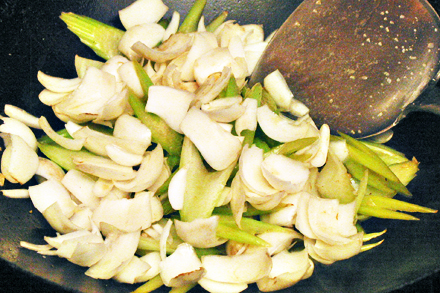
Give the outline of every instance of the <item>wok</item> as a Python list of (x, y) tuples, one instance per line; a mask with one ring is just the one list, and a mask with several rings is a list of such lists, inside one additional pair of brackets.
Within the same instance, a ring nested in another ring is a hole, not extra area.
[[(89, 58), (96, 58), (93, 52), (84, 45), (70, 32), (59, 18), (61, 11), (70, 11), (91, 17), (121, 28), (117, 15), (118, 10), (130, 4), (133, 0), (72, 0), (58, 1), (36, 0), (32, 1), (16, 0), (3, 0), (0, 5), (0, 105), (7, 103), (19, 106), (36, 115), (46, 115), (52, 124), (56, 121), (49, 108), (39, 102), (38, 95), (42, 88), (36, 78), (38, 69), (50, 75), (68, 78), (75, 77), (74, 54)], [(407, 222), (372, 219), (365, 226), (368, 232), (380, 231), (386, 228), (388, 232), (384, 235), (385, 242), (376, 248), (345, 261), (341, 261), (329, 266), (317, 265), (313, 276), (294, 287), (295, 292), (392, 292), (438, 292), (440, 288), (438, 273), (440, 269), (440, 214), (420, 215), (420, 221)], [(0, 196), (0, 292), (26, 291), (39, 292), (131, 292), (136, 286), (120, 284), (114, 281), (94, 280), (84, 275), (85, 269), (55, 257), (45, 257), (19, 247), (19, 240), (43, 244), (43, 236), (53, 236), (54, 232), (39, 213), (32, 206), (30, 200), (14, 200)], [(408, 201), (436, 209), (440, 208), (439, 192), (440, 188), (440, 117), (427, 113), (416, 112), (409, 115), (394, 130), (394, 137), (388, 144), (411, 157), (415, 156), (420, 162), (420, 171), (409, 187), (414, 196)], [(216, 0), (208, 3), (204, 14), (208, 21), (225, 9), (230, 12), (229, 19), (235, 19), (242, 23), (263, 23), (267, 34), (277, 28), (302, 1), (292, 0), (246, 0), (236, 1)], [(188, 0), (178, 1), (164, 0), (171, 10), (176, 10), (185, 15), (192, 2)], [(436, 10), (440, 10), (440, 1), (430, 1)], [(257, 288), (251, 285), (247, 292), (258, 292)], [(291, 288), (282, 292), (291, 292)]]

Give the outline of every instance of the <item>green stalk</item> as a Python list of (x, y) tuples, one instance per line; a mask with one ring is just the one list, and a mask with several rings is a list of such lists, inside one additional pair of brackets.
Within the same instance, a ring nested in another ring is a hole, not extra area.
[(253, 245), (257, 246), (268, 247), (271, 245), (259, 237), (245, 231), (241, 230), (236, 226), (231, 225), (228, 223), (224, 223), (220, 222), (217, 227), (216, 234), (219, 238), (223, 238), (235, 241), (241, 243)]
[(300, 150), (313, 144), (318, 138), (319, 137), (306, 137), (308, 138), (303, 138), (293, 141), (285, 143), (271, 149), (266, 155), (269, 155), (274, 153), (286, 156), (289, 156)]
[(67, 171), (76, 168), (76, 166), (73, 162), (73, 157), (97, 157), (97, 156), (85, 150), (75, 151), (69, 150), (62, 147), (56, 144), (52, 144), (38, 143), (38, 147), (41, 152), (48, 158), (54, 162)]
[(125, 32), (121, 30), (93, 19), (89, 17), (78, 15), (72, 12), (66, 13), (63, 12), (60, 17), (67, 25), (68, 29), (78, 36), (82, 42), (91, 48), (97, 55), (106, 60), (107, 60), (119, 54), (118, 45), (124, 33)]
[(437, 213), (437, 210), (402, 201), (390, 198), (378, 196), (367, 195), (363, 200), (362, 205), (365, 206), (377, 207), (390, 210), (397, 210), (407, 212), (432, 213)]
[[(241, 230), (245, 231), (252, 234), (259, 234), (269, 232), (274, 232), (287, 233), (291, 231), (290, 229), (286, 228), (276, 225), (267, 223), (251, 218), (243, 217), (240, 222)], [(220, 219), (219, 222), (226, 225), (239, 229), (233, 217), (233, 216), (224, 215), (220, 215)]]
[(190, 283), (192, 284), (188, 284), (178, 287), (174, 287), (168, 292), (171, 293), (185, 293), (189, 291), (197, 285), (197, 283)]
[(152, 113), (145, 112), (145, 103), (138, 98), (134, 94), (130, 93), (129, 98), (129, 102), (134, 112), (136, 117), (150, 129), (152, 133), (152, 141), (159, 144), (171, 155), (176, 156), (180, 156), (182, 145), (183, 140), (183, 136), (172, 129), (167, 125), (165, 121), (158, 116)]
[[(144, 255), (148, 252), (155, 251), (160, 251), (160, 245), (159, 241), (151, 238), (144, 237), (140, 237), (137, 250), (138, 249), (137, 253), (140, 255)], [(204, 255), (216, 255), (224, 253), (219, 247), (214, 247), (212, 248), (194, 248), (197, 255), (200, 257)], [(173, 253), (181, 242), (177, 241), (173, 241), (171, 244), (167, 243), (166, 248), (166, 252), (168, 255)]]
[(223, 11), (220, 15), (215, 18), (211, 23), (206, 26), (206, 30), (209, 32), (214, 32), (226, 19), (228, 15), (228, 13), (227, 11)]
[(363, 215), (386, 219), (405, 220), (419, 220), (419, 219), (411, 215), (382, 208), (377, 207), (365, 206), (361, 205), (361, 206), (358, 211), (358, 213)]
[(220, 98), (233, 97), (240, 95), (240, 91), (236, 82), (236, 80), (234, 76), (232, 75), (227, 85), (222, 91), (219, 95)]
[(247, 145), (251, 146), (253, 144), (255, 135), (255, 131), (250, 130), (248, 129), (244, 129), (241, 133), (240, 135), (244, 137), (243, 143), (242, 144), (243, 146)]
[(272, 111), (278, 115), (280, 114), (280, 111), (275, 101), (268, 91), (263, 88), (262, 95), (262, 104), (266, 104)]
[(404, 154), (395, 150), (392, 148), (382, 144), (364, 141), (361, 142), (364, 144), (380, 157), (387, 165), (390, 165), (404, 162), (408, 160)]
[(160, 274), (157, 275), (139, 287), (134, 291), (131, 293), (147, 293), (152, 292), (164, 285), (164, 284), (160, 276)]
[(207, 0), (195, 0), (191, 8), (182, 23), (178, 30), (178, 32), (185, 33), (189, 33), (197, 31), (198, 24), (202, 15), (204, 9), (207, 2)]
[(137, 76), (139, 79), (141, 86), (143, 90), (144, 96), (143, 101), (145, 101), (148, 99), (148, 95), (149, 87), (153, 85), (154, 85), (147, 73), (139, 63), (135, 60), (133, 60), (134, 66)]

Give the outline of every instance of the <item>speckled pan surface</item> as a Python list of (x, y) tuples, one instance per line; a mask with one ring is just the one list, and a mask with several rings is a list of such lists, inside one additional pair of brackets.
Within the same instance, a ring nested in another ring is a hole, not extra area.
[[(92, 17), (115, 26), (120, 26), (116, 12), (133, 1), (129, 0), (83, 0), (48, 0), (2, 0), (0, 6), (0, 106), (9, 103), (19, 106), (34, 114), (48, 116), (51, 123), (55, 121), (50, 109), (39, 102), (38, 95), (42, 88), (36, 78), (38, 69), (55, 76), (73, 77), (75, 73), (73, 60), (75, 55), (91, 58), (95, 55), (73, 35), (59, 18), (60, 13), (70, 11)], [(366, 227), (370, 231), (380, 231), (387, 227), (385, 242), (377, 248), (346, 261), (342, 261), (328, 267), (318, 265), (313, 276), (295, 286), (295, 292), (390, 292), (440, 271), (440, 215), (420, 215), (420, 221), (406, 222), (379, 220), (370, 221)], [(20, 288), (30, 289), (34, 292), (121, 292), (129, 292), (137, 287), (109, 281), (95, 280), (84, 276), (85, 269), (58, 258), (45, 257), (19, 247), (19, 240), (43, 244), (43, 236), (55, 234), (44, 219), (32, 206), (30, 200), (13, 200), (0, 196), (0, 261), (1, 273), (0, 292), (15, 292)], [(440, 117), (425, 113), (413, 113), (396, 127), (394, 137), (389, 144), (410, 157), (415, 156), (421, 163), (419, 176), (408, 186), (415, 196), (408, 201), (440, 209)], [(301, 2), (293, 0), (232, 0), (209, 1), (204, 14), (208, 20), (224, 10), (230, 11), (229, 19), (235, 19), (242, 23), (263, 23), (266, 33), (275, 30)], [(163, 0), (171, 9), (185, 14), (193, 1), (179, 1)], [(247, 292), (258, 292), (256, 287), (250, 286)], [(440, 3), (432, 1), (433, 6), (439, 11)], [(17, 280), (24, 283), (13, 283)], [(291, 292), (291, 288), (283, 292)]]

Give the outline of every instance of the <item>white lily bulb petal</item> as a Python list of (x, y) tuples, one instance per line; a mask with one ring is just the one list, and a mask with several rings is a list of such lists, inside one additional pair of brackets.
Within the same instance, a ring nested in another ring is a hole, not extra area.
[(224, 23), (215, 31), (216, 36), (221, 47), (228, 47), (229, 43), (232, 38), (237, 36), (241, 38), (244, 40), (247, 34), (243, 27), (234, 21), (228, 21)]
[(12, 198), (30, 198), (28, 189), (3, 189), (5, 190), (0, 190), (5, 197)]
[(301, 234), (297, 232), (292, 229), (287, 232), (266, 232), (258, 235), (258, 237), (262, 239), (271, 244), (271, 245), (268, 249), (269, 254), (272, 256), (284, 250), (288, 249), (291, 245), (294, 239), (301, 239), (303, 238)]
[(248, 98), (243, 101), (242, 106), (244, 106), (245, 110), (243, 114), (235, 121), (235, 128), (237, 133), (240, 134), (244, 130), (246, 130), (255, 131), (257, 127), (257, 113), (258, 101), (255, 99)]
[(93, 115), (97, 115), (105, 103), (115, 95), (116, 91), (116, 80), (115, 76), (102, 70), (92, 67), (88, 67), (85, 75), (77, 89), (65, 100), (56, 105), (57, 109), (66, 115), (75, 117), (86, 114)]
[(166, 182), (171, 175), (171, 171), (170, 168), (167, 163), (167, 159), (165, 159), (162, 170), (159, 176), (155, 182), (149, 188), (148, 186), (148, 191), (150, 191), (154, 193)]
[(85, 267), (89, 267), (95, 264), (105, 255), (106, 251), (106, 247), (104, 242), (98, 243), (80, 242), (72, 241), (65, 241), (60, 246), (57, 251), (57, 255), (67, 259), (71, 262), (77, 265)]
[(263, 160), (261, 167), (262, 173), (265, 178), (275, 189), (282, 190), (292, 193), (300, 191), (308, 180), (310, 172), (306, 165), (299, 161), (294, 160), (285, 156), (276, 154), (271, 154)]
[(197, 219), (190, 222), (184, 222), (177, 220), (174, 221), (175, 226), (177, 234), (184, 242), (189, 244), (194, 247), (203, 248), (215, 247), (224, 243), (228, 240), (224, 239), (219, 239), (216, 235), (216, 230), (218, 225), (219, 217), (217, 216), (212, 216), (206, 219)]
[(306, 115), (310, 112), (307, 106), (300, 101), (294, 98), (292, 98), (292, 99), (289, 106), (288, 112), (297, 117), (302, 117)]
[(105, 179), (112, 180), (129, 180), (135, 178), (137, 174), (132, 167), (124, 166), (118, 164), (109, 159), (101, 157), (91, 157), (73, 156), (73, 162), (77, 169), (88, 174)]
[(276, 103), (280, 108), (284, 110), (288, 110), (290, 106), (293, 95), (283, 75), (279, 70), (275, 70), (264, 78), (264, 87), (270, 94)]
[(99, 243), (103, 242), (103, 238), (102, 238), (101, 234), (95, 233), (85, 230), (79, 230), (74, 232), (63, 234), (59, 234), (58, 233), (56, 237), (51, 237), (45, 236), (44, 239), (49, 245), (58, 249), (64, 241), (80, 241), (94, 243)]
[(137, 283), (139, 278), (145, 275), (150, 268), (149, 264), (138, 257), (137, 256), (133, 256), (131, 260), (122, 268), (122, 270), (117, 273), (113, 278), (119, 282), (124, 283), (132, 284)]
[(99, 69), (103, 67), (104, 62), (99, 61), (87, 58), (82, 57), (78, 55), (75, 55), (75, 59), (74, 61), (76, 73), (77, 73), (78, 77), (83, 78), (87, 69), (87, 67), (91, 66), (95, 67)]
[(167, 124), (174, 130), (180, 133), (182, 133), (180, 126), (194, 98), (194, 94), (187, 91), (177, 89), (165, 86), (149, 86), (148, 99), (145, 109), (148, 112), (153, 113), (164, 119)]
[(142, 24), (139, 24), (131, 27), (126, 31), (122, 37), (118, 46), (119, 51), (120, 51), (131, 60), (136, 60), (142, 58), (139, 54), (132, 50), (131, 46), (132, 47), (136, 42), (140, 42), (146, 46), (150, 48), (154, 47), (162, 41), (165, 31), (165, 30), (161, 25), (154, 23), (146, 23)]
[(218, 122), (228, 123), (234, 121), (244, 114), (245, 111), (245, 107), (241, 105), (242, 99), (241, 95), (236, 97), (231, 97), (219, 99), (216, 99), (206, 104), (202, 104), (201, 109), (204, 112), (212, 119)]
[(231, 197), (230, 202), (230, 206), (235, 222), (240, 229), (241, 227), (241, 221), (244, 210), (245, 212), (246, 206), (246, 198), (245, 191), (243, 185), (243, 183), (239, 174), (237, 174), (232, 181), (230, 191)]
[(316, 167), (321, 167), (326, 163), (327, 159), (328, 149), (329, 151), (330, 137), (331, 135), (329, 126), (327, 124), (323, 124), (320, 129), (320, 132), (319, 139), (314, 147), (316, 148), (316, 151), (312, 158), (308, 160), (308, 162), (311, 166)]
[(239, 36), (236, 36), (232, 37), (229, 43), (228, 48), (233, 58), (239, 57), (244, 58), (245, 58), (245, 56), (244, 45), (242, 40)]
[(271, 138), (280, 142), (286, 142), (293, 141), (297, 139), (305, 137), (310, 126), (306, 123), (301, 123), (301, 121), (294, 121), (290, 119), (283, 116), (278, 115), (272, 111), (270, 109), (267, 105), (263, 105), (257, 109), (257, 116), (258, 122), (264, 133)]
[(16, 106), (8, 104), (5, 104), (4, 109), (4, 113), (11, 118), (15, 119), (22, 122), (23, 123), (28, 126), (33, 128), (40, 129), (40, 127), (38, 121), (38, 117), (35, 116)]
[(258, 47), (253, 45), (249, 45), (245, 47), (245, 59), (247, 64), (248, 70), (251, 73), (255, 70), (256, 66), (262, 55), (264, 51), (267, 46), (267, 43), (263, 42), (264, 43), (258, 44), (261, 49), (254, 49), (254, 47)]
[(290, 195), (286, 196), (282, 201), (286, 206), (274, 212), (267, 215), (262, 215), (262, 221), (272, 224), (287, 227), (292, 227), (295, 225), (298, 203), (300, 197), (300, 193)]
[(194, 248), (190, 245), (186, 243), (183, 243), (178, 245), (178, 246), (174, 252), (164, 260), (160, 263), (161, 270), (160, 274), (161, 278), (166, 286), (171, 287), (178, 287), (197, 282), (202, 276), (204, 272), (204, 269), (200, 260), (196, 254)]
[(1, 136), (5, 142), (6, 148), (3, 152), (1, 162), (1, 170), (4, 176), (9, 182), (14, 183), (24, 184), (30, 180), (35, 174), (39, 165), (39, 159), (37, 153), (19, 136), (12, 134), (1, 134)]
[(273, 209), (279, 205), (279, 204), (286, 195), (286, 191), (281, 191), (271, 195), (262, 196), (254, 194), (250, 193), (246, 191), (246, 200), (254, 207), (259, 210), (264, 211), (268, 211)]
[(186, 57), (185, 63), (182, 66), (181, 71), (182, 75), (181, 76), (182, 80), (187, 81), (191, 81), (195, 79), (194, 74), (194, 62), (200, 57), (204, 54), (218, 47), (217, 41), (215, 35), (209, 32), (199, 32), (195, 33), (193, 43)]
[(130, 60), (125, 57), (121, 55), (116, 55), (105, 62), (100, 69), (104, 72), (108, 73), (114, 76), (115, 79), (117, 83), (123, 82), (118, 72), (119, 67), (126, 63), (130, 62)]
[(68, 191), (60, 182), (50, 179), (39, 184), (29, 187), (29, 192), (32, 202), (36, 209), (42, 213), (50, 206), (56, 202), (57, 202), (62, 210), (64, 215), (69, 218), (73, 215), (75, 208), (75, 204), (72, 200)]
[(269, 276), (258, 281), (257, 282), (258, 287), (262, 292), (274, 291), (284, 289), (292, 286), (301, 280), (302, 280), (308, 271), (311, 265), (309, 259), (306, 248), (304, 250), (293, 252), (289, 252), (285, 250), (272, 257), (273, 267)]
[(16, 119), (12, 118), (2, 117), (0, 115), (0, 119), (4, 122), (0, 126), (0, 132), (5, 133), (13, 134), (21, 137), (29, 146), (29, 147), (35, 151), (37, 150), (37, 141), (35, 135), (29, 127), (24, 123)]
[(67, 79), (56, 77), (51, 76), (44, 73), (40, 71), (38, 71), (37, 78), (40, 83), (47, 89), (53, 92), (59, 93), (63, 93), (70, 92), (74, 90), (78, 87), (82, 80), (79, 78)]
[(317, 237), (312, 230), (310, 225), (309, 218), (309, 203), (310, 199), (314, 196), (306, 192), (300, 192), (298, 201), (297, 214), (295, 223), (295, 227), (300, 233), (309, 238), (316, 239)]
[(349, 157), (349, 153), (347, 145), (346, 140), (340, 139), (342, 140), (332, 140), (329, 144), (329, 148), (338, 158), (341, 162), (343, 162)]
[(68, 219), (75, 225), (83, 229), (91, 231), (92, 230), (94, 225), (92, 222), (92, 216), (93, 212), (92, 211), (89, 207), (81, 205), (82, 206), (78, 206), (74, 213), (72, 217)]
[(85, 139), (73, 139), (67, 138), (61, 135), (54, 131), (44, 116), (39, 117), (39, 123), (41, 128), (42, 128), (46, 135), (47, 135), (54, 141), (61, 146), (65, 148), (70, 150), (77, 151), (81, 150), (84, 145), (85, 141)]
[(88, 276), (98, 279), (109, 279), (116, 275), (123, 265), (127, 263), (133, 257), (139, 243), (140, 233), (139, 231), (128, 233), (113, 233), (107, 236), (105, 241), (107, 248), (107, 250), (103, 257), (95, 264), (88, 269), (85, 273)]
[(226, 131), (214, 121), (210, 119), (207, 115), (200, 110), (194, 107), (192, 107), (185, 117), (180, 126), (183, 132), (194, 144), (211, 167), (217, 170), (224, 170), (237, 159), (241, 150), (241, 142), (237, 137)]
[(40, 92), (39, 97), (39, 101), (48, 106), (54, 106), (68, 98), (70, 96), (71, 92), (63, 92), (61, 93), (53, 92), (47, 89), (45, 89)]
[(146, 23), (155, 23), (159, 21), (165, 14), (168, 10), (168, 7), (160, 0), (137, 0), (130, 5), (126, 7), (119, 11), (119, 17), (126, 30), (133, 26)]
[(119, 67), (118, 69), (118, 73), (121, 78), (133, 92), (137, 97), (141, 98), (145, 95), (144, 94), (142, 87), (133, 62), (127, 62)]
[(165, 31), (162, 41), (165, 41), (170, 38), (170, 36), (177, 33), (179, 25), (180, 25), (180, 13), (176, 11), (173, 11), (171, 19)]
[(45, 209), (42, 215), (53, 229), (58, 232), (63, 234), (72, 232), (83, 229), (82, 228), (74, 224), (63, 212), (58, 202), (54, 202), (52, 205)]
[(224, 67), (231, 67), (232, 72), (237, 80), (247, 77), (247, 65), (245, 69), (244, 67), (235, 60), (227, 48), (215, 48), (202, 55), (202, 56), (195, 60), (194, 65), (194, 75), (195, 79), (199, 85), (203, 84), (203, 83), (211, 74), (222, 71)]
[(113, 144), (109, 144), (105, 146), (105, 147), (108, 157), (118, 164), (126, 166), (134, 166), (138, 165), (142, 162), (143, 156), (138, 154), (135, 154), (131, 153), (117, 145)]
[(131, 180), (125, 181), (116, 180), (113, 182), (115, 186), (124, 191), (133, 192), (139, 192), (147, 189), (154, 184), (161, 174), (164, 164), (164, 153), (163, 149), (159, 143), (154, 150), (149, 152), (145, 155), (137, 172), (136, 177)]
[(315, 197), (311, 197), (308, 204), (308, 213), (310, 226), (312, 230), (317, 237), (315, 237), (327, 243), (336, 245), (341, 244), (345, 244), (350, 241), (348, 238), (356, 234), (357, 230), (354, 224), (355, 214), (355, 202), (347, 204), (339, 204), (339, 200), (335, 199), (327, 199)]
[(333, 262), (342, 260), (350, 258), (360, 253), (363, 243), (363, 233), (358, 233), (351, 237), (349, 242), (345, 244), (337, 245), (331, 245), (321, 240), (317, 240), (314, 244), (314, 252), (322, 258)]
[(232, 72), (231, 68), (229, 66), (225, 66), (221, 72), (217, 72), (210, 75), (208, 77), (199, 87), (195, 92), (196, 96), (196, 100), (203, 104), (207, 103), (217, 98), (221, 92), (227, 85), (230, 79)]
[(150, 197), (149, 193), (145, 193), (144, 195), (136, 197), (132, 199), (106, 200), (102, 200), (99, 205), (94, 211), (92, 218), (93, 222), (98, 226), (102, 223), (109, 224), (122, 231), (127, 232), (132, 232), (145, 229), (151, 226), (151, 212)]
[(209, 292), (214, 293), (238, 293), (243, 291), (247, 289), (248, 285), (245, 283), (230, 283), (214, 281), (205, 277), (202, 277), (198, 282), (199, 285), (203, 288)]
[(89, 207), (93, 210), (99, 205), (100, 199), (94, 195), (93, 190), (95, 183), (94, 179), (88, 175), (75, 169), (70, 169), (65, 175), (61, 182), (73, 195), (73, 196), (83, 204)]
[(265, 195), (270, 195), (274, 194), (278, 191), (272, 187), (264, 177), (261, 169), (261, 165), (263, 162), (263, 150), (254, 145), (250, 147), (247, 144), (243, 149), (239, 161), (239, 173), (244, 184), (252, 191), (258, 194)]
[(258, 249), (249, 253), (245, 253), (240, 255), (227, 256), (221, 255), (213, 255), (201, 256), (202, 264), (206, 271), (205, 277), (214, 281), (230, 283), (252, 283), (268, 275), (272, 267), (272, 261), (266, 249)]
[(326, 265), (330, 265), (334, 263), (335, 261), (333, 260), (321, 257), (320, 255), (315, 252), (315, 247), (316, 239), (311, 239), (307, 237), (305, 237), (304, 241), (304, 245), (306, 248), (310, 257), (314, 260), (318, 262)]
[(246, 33), (245, 44), (248, 45), (264, 42), (264, 33), (263, 26), (258, 24), (247, 24), (241, 26), (247, 34)]
[(204, 32), (206, 31), (205, 20), (204, 16), (202, 15), (200, 18), (199, 23), (198, 21), (197, 32)]
[(156, 276), (160, 273), (160, 264), (161, 260), (159, 252), (150, 252), (139, 258), (143, 261), (147, 263), (150, 267), (150, 268), (144, 275), (140, 276), (139, 275), (136, 279), (137, 282), (145, 282), (151, 279)]
[(174, 210), (181, 210), (183, 207), (184, 196), (186, 187), (187, 173), (187, 168), (180, 168), (172, 178), (169, 184), (168, 193), (168, 197), (171, 205)]
[(123, 114), (117, 119), (114, 126), (113, 135), (118, 138), (129, 140), (133, 141), (133, 140), (141, 142), (144, 146), (148, 147), (151, 143), (151, 130), (144, 124), (138, 119), (134, 117), (127, 114)]
[(173, 241), (173, 238), (171, 234), (171, 230), (173, 223), (174, 222), (170, 219), (168, 219), (166, 223), (161, 232), (159, 242), (160, 253), (161, 261), (164, 261), (166, 258), (166, 247), (168, 242), (170, 242), (170, 245)]
[(98, 178), (93, 188), (93, 193), (98, 197), (103, 197), (110, 193), (110, 192), (113, 188), (113, 182), (110, 180), (105, 179), (101, 178)]
[(65, 128), (69, 134), (69, 135), (73, 137), (73, 134), (77, 131), (81, 130), (84, 127), (72, 121), (68, 121), (65, 125)]

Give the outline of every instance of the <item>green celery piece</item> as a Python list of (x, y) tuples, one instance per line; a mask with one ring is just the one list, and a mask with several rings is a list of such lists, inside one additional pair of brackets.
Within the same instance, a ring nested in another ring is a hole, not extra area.
[(228, 12), (226, 11), (224, 11), (219, 15), (210, 23), (206, 26), (206, 30), (209, 32), (215, 32), (215, 31), (226, 19), (228, 15)]
[[(38, 139), (38, 142), (43, 144), (54, 143), (54, 141), (48, 136), (46, 135), (44, 135)], [(57, 134), (67, 138), (73, 139), (72, 138), (69, 133), (68, 133), (66, 129), (62, 129), (58, 131), (57, 130)]]
[(383, 235), (387, 232), (386, 228), (385, 230), (379, 232), (369, 233), (364, 233), (363, 238), (363, 242), (367, 242), (375, 238), (379, 237)]
[(385, 197), (389, 198), (393, 198), (397, 193), (397, 192), (393, 190), (389, 192), (382, 191), (370, 186), (367, 186), (366, 195), (372, 195)]
[(73, 157), (97, 157), (97, 156), (85, 150), (75, 151), (69, 150), (62, 147), (56, 144), (38, 143), (38, 147), (41, 152), (48, 158), (54, 162), (67, 171), (76, 168), (76, 166), (73, 162)]
[[(98, 124), (92, 123), (87, 123), (86, 126), (93, 130), (95, 130), (105, 134), (112, 135), (113, 131), (112, 129), (106, 126)], [(43, 143), (54, 143), (54, 142), (51, 138), (46, 135), (44, 135), (38, 139), (38, 142)], [(73, 139), (67, 131), (66, 129), (62, 129), (58, 131), (57, 130), (57, 134), (67, 138)]]
[(401, 183), (399, 179), (384, 162), (380, 160), (380, 158), (367, 155), (361, 150), (348, 144), (347, 147), (349, 151), (349, 157), (353, 160), (357, 162), (371, 170), (387, 179), (388, 186), (397, 191), (409, 197), (411, 196), (410, 191)]
[(419, 220), (419, 219), (411, 215), (386, 209), (375, 207), (361, 205), (358, 211), (359, 214), (369, 216), (380, 218), (388, 219), (403, 220)]
[(368, 182), (369, 171), (367, 168), (364, 173), (364, 175), (360, 182), (359, 187), (357, 191), (356, 198), (356, 206), (355, 210), (357, 214), (357, 212), (362, 204), (364, 198), (365, 198), (367, 190)]
[(414, 159), (410, 161), (409, 160), (404, 162), (393, 164), (389, 166), (390, 168), (404, 185), (408, 185), (410, 181), (411, 181), (415, 178), (417, 173), (419, 169), (418, 167), (419, 163), (417, 160)]
[(247, 145), (251, 146), (253, 144), (255, 135), (255, 131), (250, 130), (248, 129), (244, 129), (241, 133), (240, 135), (244, 137), (243, 143), (242, 144), (243, 146)]
[[(368, 183), (368, 185), (386, 193), (393, 193), (394, 189), (391, 188), (384, 179), (384, 178), (377, 174), (373, 172), (369, 172)], [(352, 176), (359, 181), (361, 180), (364, 175), (364, 170), (365, 172), (366, 167), (351, 159), (344, 160), (344, 164)]]
[(264, 154), (268, 153), (271, 149), (267, 142), (259, 137), (254, 137), (254, 144), (261, 149), (263, 149)]
[(169, 22), (171, 22), (167, 19), (162, 18), (158, 23), (160, 25), (165, 29), (167, 29), (169, 25)]
[(161, 278), (160, 274), (157, 275), (139, 287), (134, 291), (131, 293), (147, 293), (152, 292), (159, 288), (163, 286), (164, 284)]
[(397, 177), (380, 158), (377, 154), (361, 142), (343, 133), (339, 133), (341, 137), (345, 139), (347, 143), (347, 147), (349, 151), (349, 156), (354, 160), (358, 162), (373, 171), (379, 174), (392, 181), (400, 182)]
[(113, 57), (120, 54), (118, 47), (120, 40), (124, 34), (124, 31), (111, 26), (86, 16), (78, 15), (72, 12), (66, 13), (63, 12), (60, 17), (67, 25), (68, 29), (77, 35), (83, 43), (90, 47), (97, 55), (106, 60), (108, 60)]
[(186, 136), (183, 143), (180, 164), (180, 168), (187, 168), (187, 180), (184, 198), (183, 208), (180, 211), (181, 220), (187, 222), (200, 218), (206, 218), (210, 217), (225, 186), (236, 164), (234, 164), (221, 171), (208, 171), (204, 165), (203, 161), (199, 152), (193, 143)]
[[(264, 222), (252, 218), (242, 217), (240, 224), (242, 230), (252, 234), (259, 234), (269, 232), (273, 232), (288, 233), (292, 230), (280, 226)], [(219, 222), (223, 224), (239, 228), (238, 227), (233, 217), (233, 216), (224, 215), (220, 215)]]
[[(277, 211), (283, 207), (278, 207), (271, 210), (264, 210), (266, 211), (259, 210), (255, 208), (251, 205), (248, 205), (245, 212), (243, 214), (244, 217), (250, 217), (264, 215), (272, 213)], [(218, 207), (216, 207), (213, 212), (213, 214), (217, 215), (221, 215), (232, 216), (232, 212), (230, 206), (226, 205)]]
[(234, 76), (232, 74), (227, 85), (222, 91), (219, 95), (220, 98), (230, 97), (234, 97), (240, 95), (240, 91), (236, 82), (236, 80)]
[(308, 138), (303, 138), (299, 139), (289, 142), (285, 143), (271, 149), (268, 155), (273, 153), (282, 155), (287, 156), (289, 156), (300, 150), (313, 144), (318, 138), (319, 137), (306, 137)]
[(148, 98), (148, 91), (150, 86), (154, 85), (147, 73), (140, 64), (140, 63), (135, 60), (133, 60), (134, 66), (137, 76), (139, 79), (141, 86), (143, 90), (144, 96), (144, 97), (145, 102)]
[(256, 83), (252, 88), (244, 87), (242, 91), (242, 95), (245, 99), (248, 98), (256, 99), (258, 103), (257, 102), (258, 107), (261, 106), (262, 102), (263, 92), (263, 88), (261, 84), (262, 83)]
[(262, 104), (266, 104), (272, 111), (278, 115), (280, 114), (280, 111), (275, 101), (268, 91), (263, 88), (262, 95)]
[(437, 213), (437, 210), (406, 202), (390, 198), (368, 195), (364, 197), (362, 204), (364, 206), (378, 207), (381, 208), (396, 211), (410, 212), (429, 213)]
[(152, 113), (145, 112), (145, 103), (141, 101), (138, 97), (131, 93), (129, 95), (129, 102), (134, 112), (136, 117), (150, 129), (152, 133), (152, 141), (159, 144), (171, 155), (176, 156), (180, 156), (181, 148), (182, 148), (183, 136), (169, 127), (164, 120), (163, 120), (158, 116)]
[(202, 15), (204, 9), (207, 2), (207, 0), (195, 0), (195, 1), (189, 11), (179, 28), (177, 32), (185, 33), (189, 33), (197, 31), (198, 24)]
[(100, 61), (90, 59), (78, 56), (75, 56), (75, 67), (78, 77), (83, 78), (88, 67), (94, 67), (100, 69), (103, 65), (104, 63)]
[(257, 246), (268, 247), (271, 245), (264, 240), (248, 232), (244, 231), (240, 229), (236, 226), (230, 225), (229, 223), (225, 223), (219, 222), (216, 232), (217, 237), (232, 240), (241, 243), (253, 245)]
[(168, 292), (171, 293), (184, 293), (188, 292), (198, 284), (196, 283), (191, 283), (178, 287), (172, 287), (172, 289)]
[(380, 157), (385, 163), (385, 164), (390, 165), (403, 162), (408, 161), (408, 160), (404, 154), (388, 146), (378, 143), (371, 142), (365, 141), (360, 141), (364, 144)]
[(180, 156), (168, 156), (167, 160), (167, 164), (171, 171), (175, 170), (179, 165), (180, 161)]
[(372, 249), (378, 246), (384, 242), (384, 240), (383, 239), (375, 243), (367, 244), (362, 245), (360, 252), (364, 252)]

